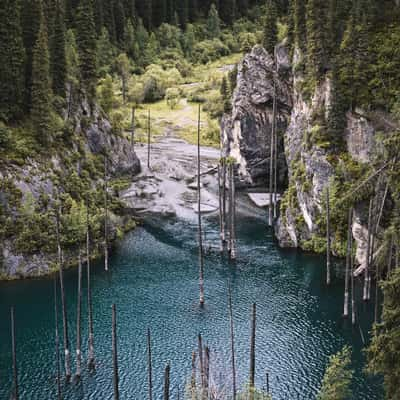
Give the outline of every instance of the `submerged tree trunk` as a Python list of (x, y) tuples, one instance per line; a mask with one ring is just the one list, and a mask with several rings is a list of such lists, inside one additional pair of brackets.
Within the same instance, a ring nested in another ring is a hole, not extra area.
[(253, 303), (252, 310), (251, 322), (250, 355), (250, 367), (249, 388), (250, 394), (249, 398), (250, 400), (254, 400), (255, 380), (255, 354), (256, 332), (256, 303)]
[(55, 348), (56, 358), (55, 356), (56, 362), (56, 371), (57, 377), (56, 375), (57, 393), (57, 400), (61, 400), (62, 399), (61, 390), (61, 372), (59, 346), (59, 340), (58, 317), (58, 307), (57, 284), (57, 279), (58, 278), (54, 277), (54, 311), (55, 333)]
[(11, 307), (10, 315), (11, 319), (11, 328), (12, 350), (12, 354), (13, 376), (13, 400), (18, 400), (19, 398), (18, 374), (17, 365), (16, 344), (16, 339), (15, 318), (15, 312), (14, 307)]
[(196, 376), (196, 352), (193, 352), (192, 355), (192, 365), (191, 384), (191, 400), (196, 400), (197, 398)]
[(81, 372), (81, 365), (82, 361), (81, 348), (81, 299), (82, 277), (82, 265), (81, 254), (81, 250), (79, 247), (78, 262), (78, 288), (77, 303), (77, 307), (76, 340), (76, 378), (80, 380)]
[(234, 329), (233, 311), (232, 300), (232, 294), (230, 285), (229, 284), (228, 291), (228, 305), (229, 309), (230, 329), (230, 333), (231, 351), (231, 355), (232, 377), (232, 400), (236, 400), (236, 375), (235, 352)]
[(201, 207), (201, 166), (200, 135), (200, 126), (201, 122), (200, 111), (200, 106), (199, 104), (198, 115), (198, 121), (197, 144), (197, 179), (198, 201), (198, 234), (199, 256), (199, 280), (200, 302), (200, 306), (203, 307), (205, 302), (204, 287), (204, 271), (203, 248), (202, 228)]
[(330, 218), (330, 199), (329, 188), (327, 188), (326, 197), (326, 210), (327, 214), (326, 219), (326, 229), (327, 233), (326, 234), (327, 242), (326, 263), (326, 279), (327, 285), (331, 285), (331, 245)]
[(226, 168), (226, 160), (224, 157), (222, 168), (223, 166), (222, 175), (222, 206), (223, 226), (223, 237), (224, 247), (226, 244), (226, 230), (227, 222), (226, 201), (226, 177), (227, 173)]
[(198, 343), (199, 361), (200, 373), (200, 377), (201, 383), (200, 381), (201, 387), (201, 399), (203, 400), (204, 396), (205, 378), (204, 363), (203, 352), (203, 348), (202, 337), (200, 333), (198, 336)]
[(344, 310), (343, 314), (346, 319), (349, 315), (349, 286), (350, 272), (351, 274), (350, 268), (352, 253), (351, 255), (352, 229), (352, 209), (349, 210), (348, 222), (348, 226), (347, 249), (346, 266), (345, 277), (345, 281), (344, 304)]
[(117, 334), (116, 307), (114, 303), (112, 306), (112, 346), (113, 368), (113, 378), (114, 396), (114, 400), (119, 400), (119, 382), (118, 365), (117, 342)]
[(108, 250), (108, 183), (107, 158), (105, 155), (104, 160), (104, 206), (105, 210), (104, 221), (104, 256), (105, 260), (104, 261), (105, 271), (108, 271), (108, 263), (109, 259)]
[(209, 347), (206, 346), (204, 351), (205, 357), (205, 363), (204, 367), (205, 371), (204, 372), (205, 377), (204, 388), (204, 399), (207, 400), (208, 400), (209, 396), (209, 388), (210, 368), (210, 352)]
[(371, 238), (372, 212), (373, 204), (373, 200), (371, 199), (370, 201), (368, 218), (367, 247), (366, 262), (364, 274), (363, 298), (364, 302), (369, 300), (368, 293), (368, 289), (370, 277), (369, 275), (370, 263)]
[(57, 239), (58, 259), (59, 268), (60, 288), (61, 295), (62, 313), (63, 328), (64, 350), (64, 357), (65, 371), (66, 381), (69, 382), (71, 377), (70, 350), (69, 338), (68, 331), (68, 324), (66, 303), (64, 283), (63, 268), (62, 252), (61, 247), (60, 226), (61, 208), (61, 203), (57, 211), (56, 232)]
[(168, 363), (165, 369), (164, 380), (164, 394), (163, 399), (165, 400), (169, 400), (170, 396), (170, 366)]
[(94, 345), (93, 317), (92, 312), (92, 302), (91, 285), (90, 246), (90, 233), (89, 210), (89, 206), (87, 203), (86, 228), (86, 251), (87, 273), (87, 301), (88, 323), (88, 367), (90, 371), (95, 368)]
[(230, 190), (230, 247), (229, 245), (230, 251), (230, 258), (234, 260), (236, 257), (236, 234), (235, 229), (236, 231), (235, 223), (236, 218), (235, 213), (236, 213), (235, 194), (234, 170), (234, 165), (230, 164), (229, 170)]
[(147, 333), (147, 348), (148, 368), (148, 386), (149, 386), (148, 390), (149, 396), (149, 400), (152, 400), (153, 396), (152, 394), (153, 388), (152, 366), (152, 361), (151, 342), (151, 335), (150, 328), (148, 328)]

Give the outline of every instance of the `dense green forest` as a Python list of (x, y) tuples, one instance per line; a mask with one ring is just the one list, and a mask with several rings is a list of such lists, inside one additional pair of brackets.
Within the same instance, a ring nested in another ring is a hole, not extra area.
[[(184, 94), (179, 84), (190, 84), (221, 58), (245, 54), (255, 45), (261, 45), (272, 55), (278, 42), (285, 45), (293, 62), (294, 84), (306, 101), (311, 102), (316, 89), (328, 78), (330, 83), (330, 106), (313, 114), (313, 126), (307, 139), (310, 146), (318, 146), (327, 152), (336, 172), (332, 190), (332, 220), (338, 255), (346, 254), (347, 210), (357, 202), (369, 200), (374, 194), (374, 185), (367, 184), (343, 201), (344, 189), (350, 191), (372, 173), (387, 168), (388, 200), (382, 217), (379, 241), (383, 256), (375, 262), (385, 269), (391, 269), (393, 258), (398, 267), (400, 227), (400, 47), (400, 6), (395, 0), (218, 0), (137, 0), (2, 0), (0, 7), (0, 171), (16, 165), (23, 167), (28, 159), (39, 159), (44, 166), (53, 153), (63, 153), (64, 173), (51, 171), (51, 180), (65, 189), (59, 200), (63, 205), (63, 246), (73, 248), (84, 242), (86, 210), (91, 209), (93, 239), (101, 241), (103, 218), (103, 187), (93, 187), (92, 181), (103, 178), (103, 157), (87, 156), (78, 175), (75, 162), (86, 152), (77, 132), (74, 114), (82, 102), (87, 102), (91, 111), (99, 108), (111, 121), (114, 133), (123, 137), (130, 124), (130, 108), (165, 100), (172, 111), (183, 95), (192, 102), (201, 104), (209, 119), (205, 140), (219, 144), (219, 118), (230, 111), (237, 70), (219, 75), (206, 87), (196, 88)], [(22, 203), (22, 194), (14, 187), (12, 176), (0, 181), (0, 192), (7, 192), (9, 207), (0, 202), (0, 240), (14, 238), (17, 251), (29, 254), (44, 250), (52, 253), (57, 248), (53, 233), (54, 206), (46, 195), (40, 195), (37, 202)], [(369, 372), (383, 374), (388, 400), (400, 399), (400, 268), (381, 277), (384, 296), (382, 322), (375, 324), (371, 346), (368, 351)], [(350, 159), (345, 150), (346, 117), (349, 112), (366, 116), (377, 125), (381, 124), (379, 148), (371, 165), (362, 166)], [(351, 379), (350, 350), (345, 350), (332, 359), (319, 399), (347, 399)], [(307, 246), (314, 251), (322, 248), (322, 238), (314, 238)], [(121, 206), (114, 194), (109, 204), (112, 212), (119, 213)], [(294, 203), (290, 186), (281, 208)], [(112, 181), (113, 193), (117, 194), (126, 181)], [(79, 123), (87, 127), (94, 114), (83, 118)], [(305, 173), (298, 164), (297, 178)], [(139, 119), (138, 127), (146, 123)]]

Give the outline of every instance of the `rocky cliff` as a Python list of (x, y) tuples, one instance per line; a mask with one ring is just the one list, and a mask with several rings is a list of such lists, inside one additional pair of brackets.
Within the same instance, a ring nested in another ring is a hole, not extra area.
[[(0, 209), (3, 213), (3, 218), (8, 221), (8, 228), (13, 225), (18, 226), (19, 217), (21, 213), (37, 213), (36, 204), (41, 203), (49, 204), (53, 202), (55, 194), (59, 192), (64, 193), (79, 192), (84, 185), (94, 188), (103, 185), (103, 158), (107, 154), (108, 164), (108, 175), (111, 180), (122, 177), (130, 179), (141, 171), (140, 162), (128, 140), (121, 135), (115, 134), (108, 120), (98, 107), (91, 108), (86, 101), (82, 100), (75, 106), (73, 114), (69, 119), (65, 142), (48, 151), (52, 155), (41, 153), (26, 159), (23, 163), (7, 162), (0, 163)], [(27, 252), (19, 250), (18, 242), (22, 240), (16, 232), (1, 232), (2, 241), (0, 245), (0, 278), (9, 279), (40, 276), (48, 273), (55, 268), (55, 255), (46, 248), (36, 252)], [(115, 236), (118, 227), (124, 224), (123, 218), (112, 214), (111, 219), (110, 236)], [(73, 262), (73, 254), (65, 253), (66, 262)], [(110, 193), (110, 199), (115, 194)]]
[[(281, 185), (287, 172), (288, 180), (282, 200), (279, 218), (275, 225), (276, 237), (282, 247), (297, 247), (314, 251), (323, 251), (325, 244), (325, 212), (326, 193), (328, 186), (332, 186), (337, 200), (342, 194), (338, 182), (338, 171), (346, 171), (349, 163), (360, 170), (369, 163), (374, 155), (376, 131), (376, 125), (359, 110), (347, 114), (346, 128), (344, 134), (344, 148), (341, 154), (333, 156), (322, 132), (324, 128), (318, 121), (321, 112), (326, 113), (330, 105), (331, 82), (328, 76), (313, 88), (311, 96), (303, 89), (308, 83), (298, 67), (302, 62), (300, 53), (295, 53), (292, 67), (284, 46), (279, 46), (277, 52), (277, 72), (274, 71), (273, 59), (261, 47), (256, 47), (239, 63), (237, 82), (232, 101), (232, 113), (223, 117), (222, 130), (224, 149), (228, 155), (233, 156), (238, 162), (238, 180), (249, 186), (265, 181), (269, 175), (269, 146), (271, 134), (273, 86), (277, 86), (278, 106), (277, 120), (282, 139), (279, 161), (280, 179)], [(357, 243), (357, 258), (360, 265), (365, 263), (368, 202), (362, 201), (356, 204), (353, 222), (353, 235)], [(343, 255), (343, 242), (340, 241), (341, 227), (337, 227), (338, 232), (333, 230), (333, 253), (339, 255)]]

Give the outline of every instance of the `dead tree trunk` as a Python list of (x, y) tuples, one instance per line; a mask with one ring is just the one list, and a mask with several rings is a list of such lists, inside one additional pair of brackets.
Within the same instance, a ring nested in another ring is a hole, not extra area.
[(204, 373), (205, 377), (204, 384), (204, 399), (207, 400), (208, 400), (209, 396), (209, 388), (210, 368), (210, 352), (209, 347), (206, 346), (204, 351), (205, 357), (205, 364), (204, 369), (205, 369)]
[(201, 206), (201, 161), (200, 138), (201, 119), (200, 112), (200, 106), (199, 104), (198, 115), (198, 121), (197, 144), (197, 179), (198, 201), (198, 234), (199, 256), (199, 279), (200, 301), (200, 306), (203, 307), (205, 302), (204, 289), (204, 271), (203, 248), (202, 229)]
[(353, 245), (353, 240), (351, 237), (350, 248), (350, 255), (351, 253), (350, 262), (351, 282), (351, 299), (352, 315), (351, 320), (352, 318), (352, 325), (356, 325), (356, 312), (355, 291), (354, 270)]
[(250, 394), (249, 398), (250, 400), (254, 400), (255, 380), (255, 354), (256, 332), (256, 303), (253, 303), (252, 310), (251, 323), (251, 327), (250, 350), (250, 367), (249, 388)]
[(196, 400), (197, 398), (196, 376), (196, 352), (193, 352), (192, 355), (192, 365), (191, 384), (191, 400)]
[(70, 351), (70, 347), (68, 331), (68, 324), (66, 303), (64, 283), (63, 270), (63, 265), (61, 245), (60, 228), (61, 206), (61, 202), (57, 211), (56, 232), (57, 241), (58, 257), (59, 270), (60, 286), (61, 297), (62, 311), (63, 329), (64, 347), (64, 355), (65, 373), (66, 381), (69, 382), (71, 377)]
[(327, 242), (326, 263), (326, 279), (327, 285), (331, 285), (331, 245), (330, 218), (330, 199), (329, 188), (327, 188), (326, 197), (326, 210), (327, 214), (326, 219), (326, 229), (327, 233), (326, 234)]
[(105, 271), (108, 271), (108, 263), (109, 259), (108, 250), (108, 183), (107, 158), (105, 155), (104, 160), (104, 206), (105, 210), (104, 221), (104, 245)]
[(204, 363), (203, 352), (203, 348), (202, 337), (200, 333), (198, 336), (198, 345), (199, 359), (201, 384), (201, 393), (200, 398), (203, 400), (204, 396), (205, 378)]
[(135, 107), (132, 107), (132, 114), (131, 131), (131, 146), (134, 147), (135, 139)]
[(233, 312), (232, 301), (232, 294), (230, 285), (229, 284), (228, 291), (228, 302), (229, 308), (230, 330), (231, 352), (232, 379), (232, 400), (236, 400), (236, 374), (235, 353), (234, 328)]
[(234, 260), (236, 257), (236, 244), (235, 219), (236, 221), (235, 215), (236, 211), (235, 200), (235, 193), (234, 170), (234, 165), (230, 164), (229, 172), (230, 184), (230, 247), (230, 258)]
[(168, 363), (165, 369), (164, 380), (164, 395), (163, 399), (165, 400), (169, 400), (170, 396), (170, 366)]
[(368, 218), (367, 247), (366, 262), (364, 274), (363, 298), (364, 302), (369, 300), (368, 293), (369, 280), (370, 280), (369, 272), (370, 264), (369, 266), (370, 260), (371, 238), (372, 212), (373, 204), (373, 200), (371, 199), (370, 201)]
[(87, 301), (88, 323), (88, 367), (90, 371), (95, 369), (94, 344), (93, 318), (92, 307), (91, 279), (90, 250), (90, 232), (89, 209), (89, 203), (87, 203), (86, 228), (86, 251), (87, 273)]
[(278, 169), (277, 171), (278, 165), (278, 133), (276, 119), (276, 101), (277, 103), (276, 96), (276, 92), (274, 97), (275, 105), (275, 111), (274, 120), (275, 118), (274, 127), (275, 127), (274, 132), (275, 136), (274, 139), (274, 188), (273, 193), (274, 191), (273, 210), (273, 220), (276, 221), (277, 217), (277, 193)]
[(150, 109), (148, 112), (148, 127), (147, 125), (148, 137), (147, 139), (148, 143), (148, 149), (147, 166), (150, 171), (150, 166), (151, 148), (151, 118)]
[(222, 179), (221, 172), (221, 166), (219, 163), (218, 168), (218, 190), (219, 210), (219, 214), (220, 234), (220, 252), (223, 253), (224, 251), (224, 236), (223, 232), (224, 228), (223, 223), (223, 219), (222, 200), (222, 196), (221, 177)]
[(113, 367), (113, 378), (114, 396), (114, 400), (119, 400), (119, 384), (118, 365), (117, 342), (117, 330), (116, 311), (116, 307), (114, 303), (112, 306), (112, 345)]
[(54, 277), (54, 311), (55, 333), (55, 346), (56, 358), (55, 356), (56, 362), (56, 369), (57, 377), (56, 375), (57, 393), (57, 400), (61, 400), (62, 399), (61, 390), (61, 372), (59, 346), (59, 340), (58, 317), (58, 307), (57, 284), (57, 279), (58, 278)]
[(19, 398), (18, 374), (17, 365), (16, 344), (16, 339), (15, 318), (15, 312), (14, 307), (11, 307), (10, 315), (11, 317), (11, 330), (12, 348), (12, 352), (13, 374), (13, 400), (18, 400)]
[(226, 221), (227, 219), (226, 206), (226, 160), (224, 157), (222, 168), (223, 166), (222, 175), (222, 205), (223, 225), (223, 236), (224, 248), (226, 244)]
[(151, 335), (150, 328), (148, 328), (147, 333), (147, 348), (148, 368), (148, 374), (149, 396), (149, 400), (152, 400), (153, 396), (152, 394), (153, 388), (152, 366), (152, 362), (151, 343)]
[(269, 183), (269, 226), (273, 226), (273, 191), (274, 173), (274, 169), (275, 137), (275, 133), (276, 111), (276, 85), (274, 79), (273, 90), (274, 93), (273, 98), (273, 110), (272, 129), (270, 143), (270, 160)]
[(79, 247), (78, 260), (78, 284), (77, 307), (77, 317), (76, 330), (77, 328), (76, 337), (76, 377), (79, 381), (81, 374), (81, 366), (82, 362), (81, 347), (81, 307), (82, 275), (82, 265), (81, 254), (81, 250)]
[(351, 271), (350, 270), (351, 259), (352, 255), (351, 253), (352, 231), (352, 209), (349, 210), (348, 222), (348, 226), (347, 249), (346, 266), (345, 277), (345, 282), (344, 305), (344, 310), (343, 314), (346, 319), (349, 315), (349, 280)]

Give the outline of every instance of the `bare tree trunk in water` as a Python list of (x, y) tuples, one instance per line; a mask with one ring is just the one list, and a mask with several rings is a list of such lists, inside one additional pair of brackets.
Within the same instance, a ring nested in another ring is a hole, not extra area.
[(150, 166), (151, 148), (151, 118), (150, 109), (148, 112), (148, 139), (148, 149), (147, 166), (150, 171)]
[(119, 383), (118, 366), (117, 343), (117, 332), (116, 311), (116, 307), (114, 303), (112, 306), (112, 345), (113, 367), (113, 378), (114, 396), (114, 400), (119, 400)]
[(345, 282), (344, 305), (344, 312), (343, 314), (346, 319), (349, 315), (349, 280), (351, 271), (350, 270), (351, 259), (352, 255), (351, 253), (352, 231), (352, 209), (349, 210), (348, 222), (348, 226), (347, 249), (346, 266), (345, 277)]
[(363, 301), (368, 301), (368, 292), (369, 278), (370, 280), (369, 273), (370, 254), (371, 240), (372, 211), (373, 205), (373, 200), (371, 199), (370, 201), (368, 218), (367, 247), (366, 263), (365, 267), (364, 276), (363, 297)]
[(274, 91), (273, 108), (273, 112), (272, 129), (270, 143), (270, 160), (269, 183), (269, 226), (273, 226), (273, 190), (274, 172), (273, 174), (274, 165), (275, 133), (276, 108), (276, 85), (274, 79)]
[(198, 336), (198, 342), (199, 362), (200, 369), (201, 387), (201, 392), (200, 398), (203, 400), (204, 398), (205, 377), (204, 365), (203, 350), (203, 348), (202, 337), (200, 333)]
[(206, 346), (205, 349), (205, 365), (204, 367), (205, 371), (204, 375), (205, 375), (204, 394), (204, 399), (207, 400), (208, 400), (209, 396), (209, 387), (210, 367), (210, 352), (209, 347)]
[(63, 334), (64, 342), (64, 357), (65, 369), (66, 381), (69, 382), (71, 377), (70, 352), (70, 348), (68, 330), (68, 324), (66, 303), (64, 283), (63, 270), (63, 265), (61, 245), (60, 228), (61, 206), (61, 202), (57, 211), (56, 224), (57, 247), (58, 251), (59, 276), (60, 280), (61, 301), (62, 305)]
[(132, 107), (132, 111), (131, 134), (131, 146), (134, 147), (135, 139), (135, 107)]
[(153, 387), (152, 368), (152, 361), (151, 342), (151, 335), (150, 328), (148, 328), (147, 333), (147, 348), (148, 368), (148, 375), (149, 395), (149, 400), (152, 400), (153, 396), (152, 395)]
[(230, 163), (230, 168), (229, 172), (230, 178), (230, 220), (231, 218), (230, 227), (230, 256), (232, 260), (236, 259), (236, 234), (235, 229), (236, 231), (235, 222), (236, 218), (235, 217), (236, 210), (235, 199), (235, 193), (234, 170), (234, 165)]
[(11, 307), (10, 313), (11, 319), (11, 330), (12, 348), (12, 352), (13, 374), (13, 395), (12, 399), (14, 400), (18, 400), (19, 398), (18, 374), (17, 365), (16, 344), (16, 339), (15, 318), (15, 314), (14, 307)]
[(203, 307), (205, 302), (204, 289), (204, 271), (203, 248), (202, 229), (201, 206), (201, 166), (200, 135), (200, 126), (201, 122), (200, 111), (200, 106), (199, 104), (198, 115), (198, 121), (197, 144), (197, 178), (198, 200), (198, 233), (199, 255), (199, 279), (200, 301), (200, 307)]
[(351, 282), (351, 296), (352, 316), (352, 325), (356, 325), (356, 312), (355, 291), (354, 270), (353, 245), (353, 239), (351, 239), (350, 246), (350, 255), (351, 253), (350, 262)]
[(191, 385), (191, 400), (197, 400), (197, 396), (196, 377), (196, 352), (193, 352), (192, 355), (192, 366)]
[(105, 209), (104, 224), (104, 245), (105, 271), (108, 271), (108, 263), (109, 259), (108, 250), (108, 178), (107, 173), (108, 175), (107, 160), (107, 156), (105, 156), (104, 159), (104, 205)]
[(222, 254), (224, 250), (223, 229), (223, 219), (222, 202), (222, 198), (221, 177), (221, 166), (222, 165), (218, 164), (218, 192), (219, 210), (219, 214), (220, 234), (220, 251)]
[(329, 188), (327, 188), (326, 197), (326, 210), (327, 208), (326, 226), (327, 234), (326, 232), (327, 242), (326, 264), (326, 279), (327, 285), (331, 285), (331, 240), (330, 233), (331, 235), (330, 228), (330, 199)]
[(249, 388), (250, 394), (249, 398), (250, 400), (254, 400), (255, 380), (255, 352), (256, 330), (256, 303), (253, 303), (252, 309), (251, 326), (251, 332), (250, 355), (250, 369)]
[(222, 177), (222, 205), (223, 225), (223, 238), (224, 246), (225, 248), (226, 242), (226, 223), (227, 219), (226, 206), (226, 160), (224, 157), (223, 162), (223, 168), (222, 172), (223, 176)]
[(91, 283), (90, 248), (90, 233), (89, 210), (89, 204), (87, 201), (86, 229), (86, 245), (87, 279), (87, 300), (88, 322), (88, 367), (90, 371), (95, 369), (94, 344), (93, 317), (92, 312), (92, 304)]
[(82, 361), (81, 348), (81, 301), (82, 279), (82, 266), (81, 253), (81, 249), (79, 246), (78, 261), (78, 285), (77, 308), (77, 317), (76, 330), (77, 328), (76, 337), (76, 377), (79, 381), (81, 374), (81, 365)]
[(54, 311), (55, 333), (55, 337), (56, 367), (57, 375), (56, 379), (57, 389), (57, 400), (61, 400), (62, 399), (61, 390), (61, 372), (59, 346), (59, 340), (58, 317), (58, 307), (57, 284), (57, 279), (55, 275), (54, 280)]
[(168, 363), (165, 369), (164, 380), (164, 395), (163, 399), (165, 400), (169, 400), (170, 396), (170, 366)]
[(236, 400), (236, 374), (235, 353), (234, 328), (233, 312), (232, 301), (232, 296), (231, 287), (229, 284), (228, 291), (228, 302), (229, 308), (230, 330), (231, 352), (232, 377), (232, 400)]

